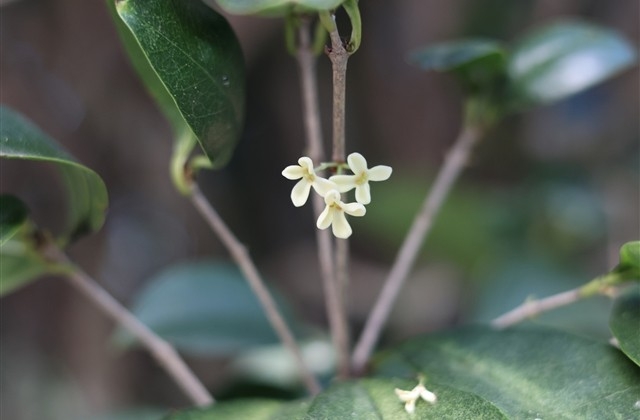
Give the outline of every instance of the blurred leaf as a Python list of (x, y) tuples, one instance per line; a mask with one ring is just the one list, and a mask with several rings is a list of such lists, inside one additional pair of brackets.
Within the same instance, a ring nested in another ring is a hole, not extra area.
[(132, 408), (116, 411), (93, 418), (93, 420), (157, 420), (162, 418), (167, 413), (166, 409), (151, 407), (142, 407), (138, 408)]
[(202, 409), (192, 409), (176, 413), (167, 417), (166, 420), (207, 420), (211, 419), (222, 420), (228, 419), (231, 420), (241, 419), (262, 420), (294, 420), (298, 419), (302, 420), (308, 406), (308, 402), (304, 401), (299, 401), (285, 402), (277, 400), (259, 399), (246, 399), (244, 400), (236, 400), (228, 402), (219, 402), (210, 408)]
[(101, 227), (104, 221), (108, 200), (106, 188), (102, 180), (95, 172), (79, 163), (50, 138), (22, 116), (8, 107), (2, 106), (0, 110), (0, 157), (5, 158), (49, 162), (55, 164), (62, 175), (68, 194), (68, 227), (65, 233), (65, 238), (73, 239), (86, 233), (97, 230)]
[(43, 259), (41, 255), (31, 248), (27, 242), (20, 242), (11, 240), (0, 246), (0, 296), (4, 296), (36, 280), (41, 276), (49, 272), (53, 271), (51, 266)]
[(611, 331), (618, 342), (621, 350), (633, 361), (640, 366), (640, 288), (635, 284), (633, 290), (619, 297), (615, 301), (610, 320), (610, 325)]
[[(195, 135), (203, 151), (215, 167), (221, 167), (228, 163), (242, 130), (245, 88), (243, 55), (233, 31), (224, 18), (198, 0), (169, 0), (165, 1), (119, 0), (116, 4), (117, 12), (138, 42), (139, 49), (134, 47), (130, 39), (125, 39), (125, 47), (132, 48), (131, 55), (139, 55), (140, 49), (178, 109), (179, 113)], [(147, 67), (136, 60), (141, 77), (151, 77), (146, 82), (178, 133), (181, 127), (174, 110), (156, 78), (152, 76)]]
[(426, 375), (427, 381), (442, 384), (473, 394), (493, 404), (510, 418), (635, 418), (639, 409), (635, 406), (640, 388), (640, 369), (611, 346), (557, 331), (541, 328), (498, 331), (478, 326), (411, 340), (396, 348), (382, 353), (376, 360), (375, 369), (378, 375), (413, 377), (418, 373)]
[(618, 273), (624, 277), (624, 280), (640, 280), (640, 241), (631, 241), (633, 242), (628, 242), (623, 245), (620, 250), (620, 261), (618, 265), (614, 270), (614, 272)]
[(452, 72), (459, 78), (465, 88), (475, 90), (481, 89), (486, 91), (493, 90), (493, 84), (506, 74), (506, 51), (500, 43), (494, 40), (484, 39), (466, 39), (438, 44), (413, 52), (410, 57), (411, 61), (417, 63), (423, 70), (432, 70), (440, 72)]
[(250, 14), (270, 16), (280, 16), (292, 11), (299, 13), (314, 11), (323, 11), (335, 9), (345, 0), (215, 0), (219, 5), (228, 12), (234, 14)]
[(405, 410), (404, 405), (395, 394), (395, 388), (409, 390), (417, 385), (417, 380), (372, 378), (355, 381), (335, 384), (317, 396), (310, 403), (305, 401), (292, 402), (262, 401), (237, 401), (226, 403), (222, 402), (208, 409), (200, 411), (194, 410), (168, 417), (173, 420), (190, 419), (238, 419), (243, 418), (276, 420), (313, 419), (400, 419), (404, 418), (421, 419), (503, 419), (507, 418), (493, 405), (472, 394), (438, 384), (427, 383), (427, 388), (438, 395), (438, 402), (433, 405), (424, 401), (418, 401), (413, 415), (409, 417)]
[[(177, 265), (162, 272), (150, 281), (137, 300), (132, 311), (142, 322), (182, 351), (198, 355), (231, 355), (241, 350), (260, 345), (271, 344), (279, 342), (257, 299), (238, 269), (231, 264), (215, 262), (201, 262)], [(123, 330), (119, 330), (116, 338), (121, 344), (128, 345), (132, 344), (134, 339)], [(295, 330), (296, 325), (287, 308), (279, 304), (289, 325)]]
[(0, 246), (13, 237), (24, 223), (27, 220), (28, 210), (24, 203), (16, 197), (11, 195), (4, 194), (0, 196)]
[(518, 109), (531, 105), (554, 102), (587, 89), (608, 79), (633, 65), (636, 59), (634, 48), (622, 37), (614, 31), (582, 22), (563, 22), (544, 27), (536, 30), (521, 40), (513, 49), (509, 61), (510, 93), (508, 98), (512, 107)]

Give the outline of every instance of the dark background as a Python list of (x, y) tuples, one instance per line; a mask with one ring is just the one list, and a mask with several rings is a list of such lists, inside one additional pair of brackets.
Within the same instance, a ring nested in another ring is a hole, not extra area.
[[(409, 336), (494, 317), (534, 294), (540, 296), (574, 287), (609, 269), (615, 262), (620, 244), (639, 237), (638, 67), (611, 81), (555, 105), (507, 118), (483, 140), (445, 208), (397, 305), (383, 339), (387, 345)], [(128, 63), (103, 3), (96, 0), (17, 0), (0, 2), (1, 101), (26, 115), (104, 178), (111, 198), (107, 222), (101, 231), (74, 244), (68, 254), (120, 300), (129, 305), (150, 276), (175, 263), (212, 257), (227, 258), (227, 254), (190, 205), (173, 189), (167, 170), (171, 147), (171, 131)], [(354, 222), (352, 276), (349, 307), (352, 326), (359, 331), (405, 233), (460, 125), (461, 96), (452, 78), (424, 72), (406, 62), (407, 52), (427, 44), (465, 36), (490, 36), (509, 42), (528, 29), (561, 17), (577, 17), (615, 29), (638, 45), (638, 1), (565, 0), (399, 1), (362, 0), (363, 44), (348, 64), (347, 151), (361, 151), (371, 164), (390, 164), (395, 170), (388, 183), (372, 185), (373, 201), (365, 218)], [(304, 142), (296, 64), (284, 49), (281, 19), (229, 17), (244, 47), (248, 73), (246, 130), (230, 165), (222, 171), (202, 174), (202, 188), (252, 254), (264, 275), (288, 298), (301, 317), (320, 327), (326, 324), (315, 254), (314, 229), (310, 206), (296, 210), (287, 198), (293, 184), (279, 174), (302, 154)], [(184, 406), (189, 403), (143, 350), (119, 353), (108, 344), (114, 325), (60, 278), (45, 278), (0, 300), (2, 415), (9, 419), (79, 419), (131, 405)], [(1, 161), (1, 188), (26, 200), (37, 223), (56, 231), (64, 224), (64, 200), (52, 170), (48, 166)], [(539, 320), (606, 340), (607, 301), (603, 297), (550, 315)], [(227, 360), (191, 358), (187, 359), (214, 394), (225, 394)], [(325, 138), (329, 132), (331, 77), (328, 59), (322, 57), (319, 72)]]

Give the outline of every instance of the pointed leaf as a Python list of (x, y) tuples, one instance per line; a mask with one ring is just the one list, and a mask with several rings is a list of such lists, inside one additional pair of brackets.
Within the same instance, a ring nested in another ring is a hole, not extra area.
[(212, 407), (204, 409), (191, 409), (176, 413), (167, 417), (165, 420), (207, 420), (211, 419), (222, 420), (251, 419), (252, 420), (303, 420), (308, 404), (306, 401), (297, 401), (287, 402), (275, 400), (263, 399), (246, 399), (217, 403)]
[(11, 195), (0, 195), (0, 246), (1, 246), (15, 235), (27, 219), (28, 210), (24, 203), (16, 197)]
[[(238, 269), (231, 264), (214, 262), (200, 262), (177, 265), (162, 272), (150, 281), (139, 297), (133, 308), (133, 313), (158, 334), (185, 352), (198, 355), (220, 355), (233, 354), (239, 350), (261, 345), (279, 342), (264, 313), (260, 304)], [(122, 329), (116, 338), (123, 344), (127, 345), (133, 343), (133, 338)], [(292, 325), (292, 317), (288, 317), (288, 324)]]
[[(141, 51), (174, 103), (179, 113), (196, 137), (203, 151), (215, 167), (220, 167), (228, 163), (242, 130), (245, 86), (243, 57), (239, 44), (232, 29), (223, 17), (198, 0), (168, 0), (164, 1), (132, 0), (119, 0), (116, 4), (117, 13), (129, 29), (140, 47), (136, 48), (126, 41), (125, 47), (131, 48), (130, 54), (138, 56)], [(176, 131), (180, 131), (181, 125), (165, 94), (156, 80), (151, 76), (146, 82), (173, 124)], [(142, 75), (148, 74), (148, 67), (136, 60), (138, 69), (143, 68)]]
[(440, 72), (451, 72), (457, 76), (465, 89), (473, 91), (481, 90), (487, 91), (494, 90), (494, 84), (506, 75), (506, 51), (500, 43), (494, 40), (484, 39), (479, 38), (454, 41), (438, 44), (413, 52), (410, 57), (411, 61), (417, 64), (424, 70), (432, 70)]
[(583, 22), (567, 22), (555, 24), (539, 29), (522, 39), (513, 49), (509, 62), (509, 75), (511, 82), (510, 100), (513, 108), (521, 108), (532, 105), (557, 101), (587, 89), (608, 79), (633, 65), (636, 60), (636, 54), (633, 47), (616, 32)]
[(0, 296), (6, 295), (36, 280), (43, 275), (53, 271), (51, 266), (33, 248), (27, 241), (22, 241), (10, 240), (0, 246)]
[(418, 373), (426, 375), (427, 380), (459, 389), (476, 395), (493, 404), (510, 418), (636, 418), (639, 411), (636, 404), (640, 390), (640, 369), (612, 346), (544, 328), (495, 331), (487, 327), (473, 327), (412, 340), (393, 350), (385, 352), (378, 357), (375, 369), (379, 375), (413, 377)]
[(3, 106), (0, 109), (0, 158), (19, 159), (54, 163), (62, 175), (68, 194), (68, 226), (65, 232), (65, 238), (73, 238), (98, 229), (102, 226), (108, 202), (107, 191), (102, 179), (92, 170), (80, 164), (54, 141), (21, 115), (7, 107)]
[(634, 285), (631, 291), (617, 298), (614, 304), (610, 320), (610, 327), (613, 334), (617, 340), (622, 351), (633, 361), (640, 366), (640, 286)]
[(219, 5), (228, 12), (234, 14), (251, 14), (273, 16), (280, 16), (292, 11), (297, 12), (326, 11), (334, 9), (344, 2), (344, 0), (215, 0)]

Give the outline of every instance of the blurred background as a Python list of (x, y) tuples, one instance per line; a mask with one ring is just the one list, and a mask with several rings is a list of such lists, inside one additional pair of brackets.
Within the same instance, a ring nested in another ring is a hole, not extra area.
[[(637, 66), (606, 83), (557, 104), (507, 118), (486, 136), (442, 211), (379, 344), (385, 347), (411, 336), (493, 318), (532, 296), (543, 296), (575, 287), (613, 267), (620, 244), (640, 237), (639, 160), (639, 76)], [(227, 260), (228, 255), (188, 202), (172, 186), (167, 169), (171, 150), (171, 130), (129, 64), (103, 2), (80, 0), (7, 0), (0, 2), (1, 101), (26, 115), (106, 180), (111, 200), (104, 229), (75, 243), (69, 250), (71, 257), (125, 305), (131, 305), (151, 278), (170, 266), (190, 261)], [(408, 228), (460, 126), (461, 96), (454, 79), (407, 64), (407, 52), (429, 44), (465, 36), (488, 36), (509, 42), (530, 28), (564, 17), (577, 17), (617, 30), (638, 48), (638, 1), (556, 0), (449, 0), (362, 1), (363, 44), (348, 64), (347, 152), (360, 151), (372, 165), (384, 163), (395, 168), (390, 181), (372, 185), (373, 202), (365, 218), (353, 221), (351, 280), (348, 309), (354, 337), (358, 334)], [(252, 254), (265, 277), (304, 322), (320, 330), (327, 326), (317, 264), (311, 207), (293, 208), (288, 197), (293, 184), (280, 174), (304, 152), (304, 138), (296, 63), (284, 48), (282, 20), (228, 16), (244, 48), (248, 76), (246, 129), (232, 161), (226, 169), (200, 175), (204, 192)], [(0, 402), (3, 419), (69, 419), (94, 418), (133, 407), (184, 407), (190, 403), (144, 350), (120, 351), (112, 345), (113, 324), (61, 278), (44, 278), (0, 300)], [(1, 161), (1, 192), (15, 194), (27, 202), (38, 225), (57, 231), (64, 225), (64, 198), (50, 166)], [(234, 375), (229, 357), (188, 355), (186, 359), (216, 396), (259, 395), (296, 396), (298, 388), (243, 381)], [(539, 318), (540, 322), (607, 340), (607, 299), (584, 302)], [(330, 131), (331, 72), (328, 58), (320, 57), (319, 79), (325, 138)]]

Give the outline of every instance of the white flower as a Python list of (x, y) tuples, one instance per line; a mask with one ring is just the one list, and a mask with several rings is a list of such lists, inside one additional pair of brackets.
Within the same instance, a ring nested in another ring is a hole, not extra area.
[(361, 203), (343, 203), (340, 199), (340, 193), (335, 189), (328, 192), (324, 197), (326, 206), (317, 221), (317, 227), (322, 230), (328, 228), (331, 224), (333, 233), (338, 238), (347, 238), (352, 235), (352, 230), (346, 218), (345, 213), (354, 216), (364, 216), (366, 209)]
[(293, 165), (289, 166), (282, 171), (282, 175), (288, 179), (292, 180), (301, 179), (292, 189), (291, 198), (294, 206), (299, 207), (305, 204), (308, 198), (312, 186), (318, 194), (324, 197), (329, 191), (337, 188), (333, 182), (318, 176), (315, 173), (312, 160), (308, 157), (301, 157), (298, 161), (299, 165)]
[(416, 401), (420, 398), (432, 404), (433, 404), (438, 400), (435, 394), (429, 391), (424, 387), (423, 380), (421, 379), (416, 387), (409, 391), (396, 388), (395, 391), (396, 394), (401, 401), (405, 403), (405, 409), (407, 413), (412, 414), (415, 409)]
[(354, 188), (356, 189), (355, 195), (357, 203), (365, 204), (369, 204), (371, 200), (369, 181), (383, 181), (388, 179), (392, 172), (392, 168), (385, 165), (379, 165), (369, 169), (365, 158), (360, 153), (351, 153), (347, 159), (349, 167), (354, 174), (352, 175), (336, 175), (331, 177), (330, 180), (337, 184), (339, 192), (346, 192)]

